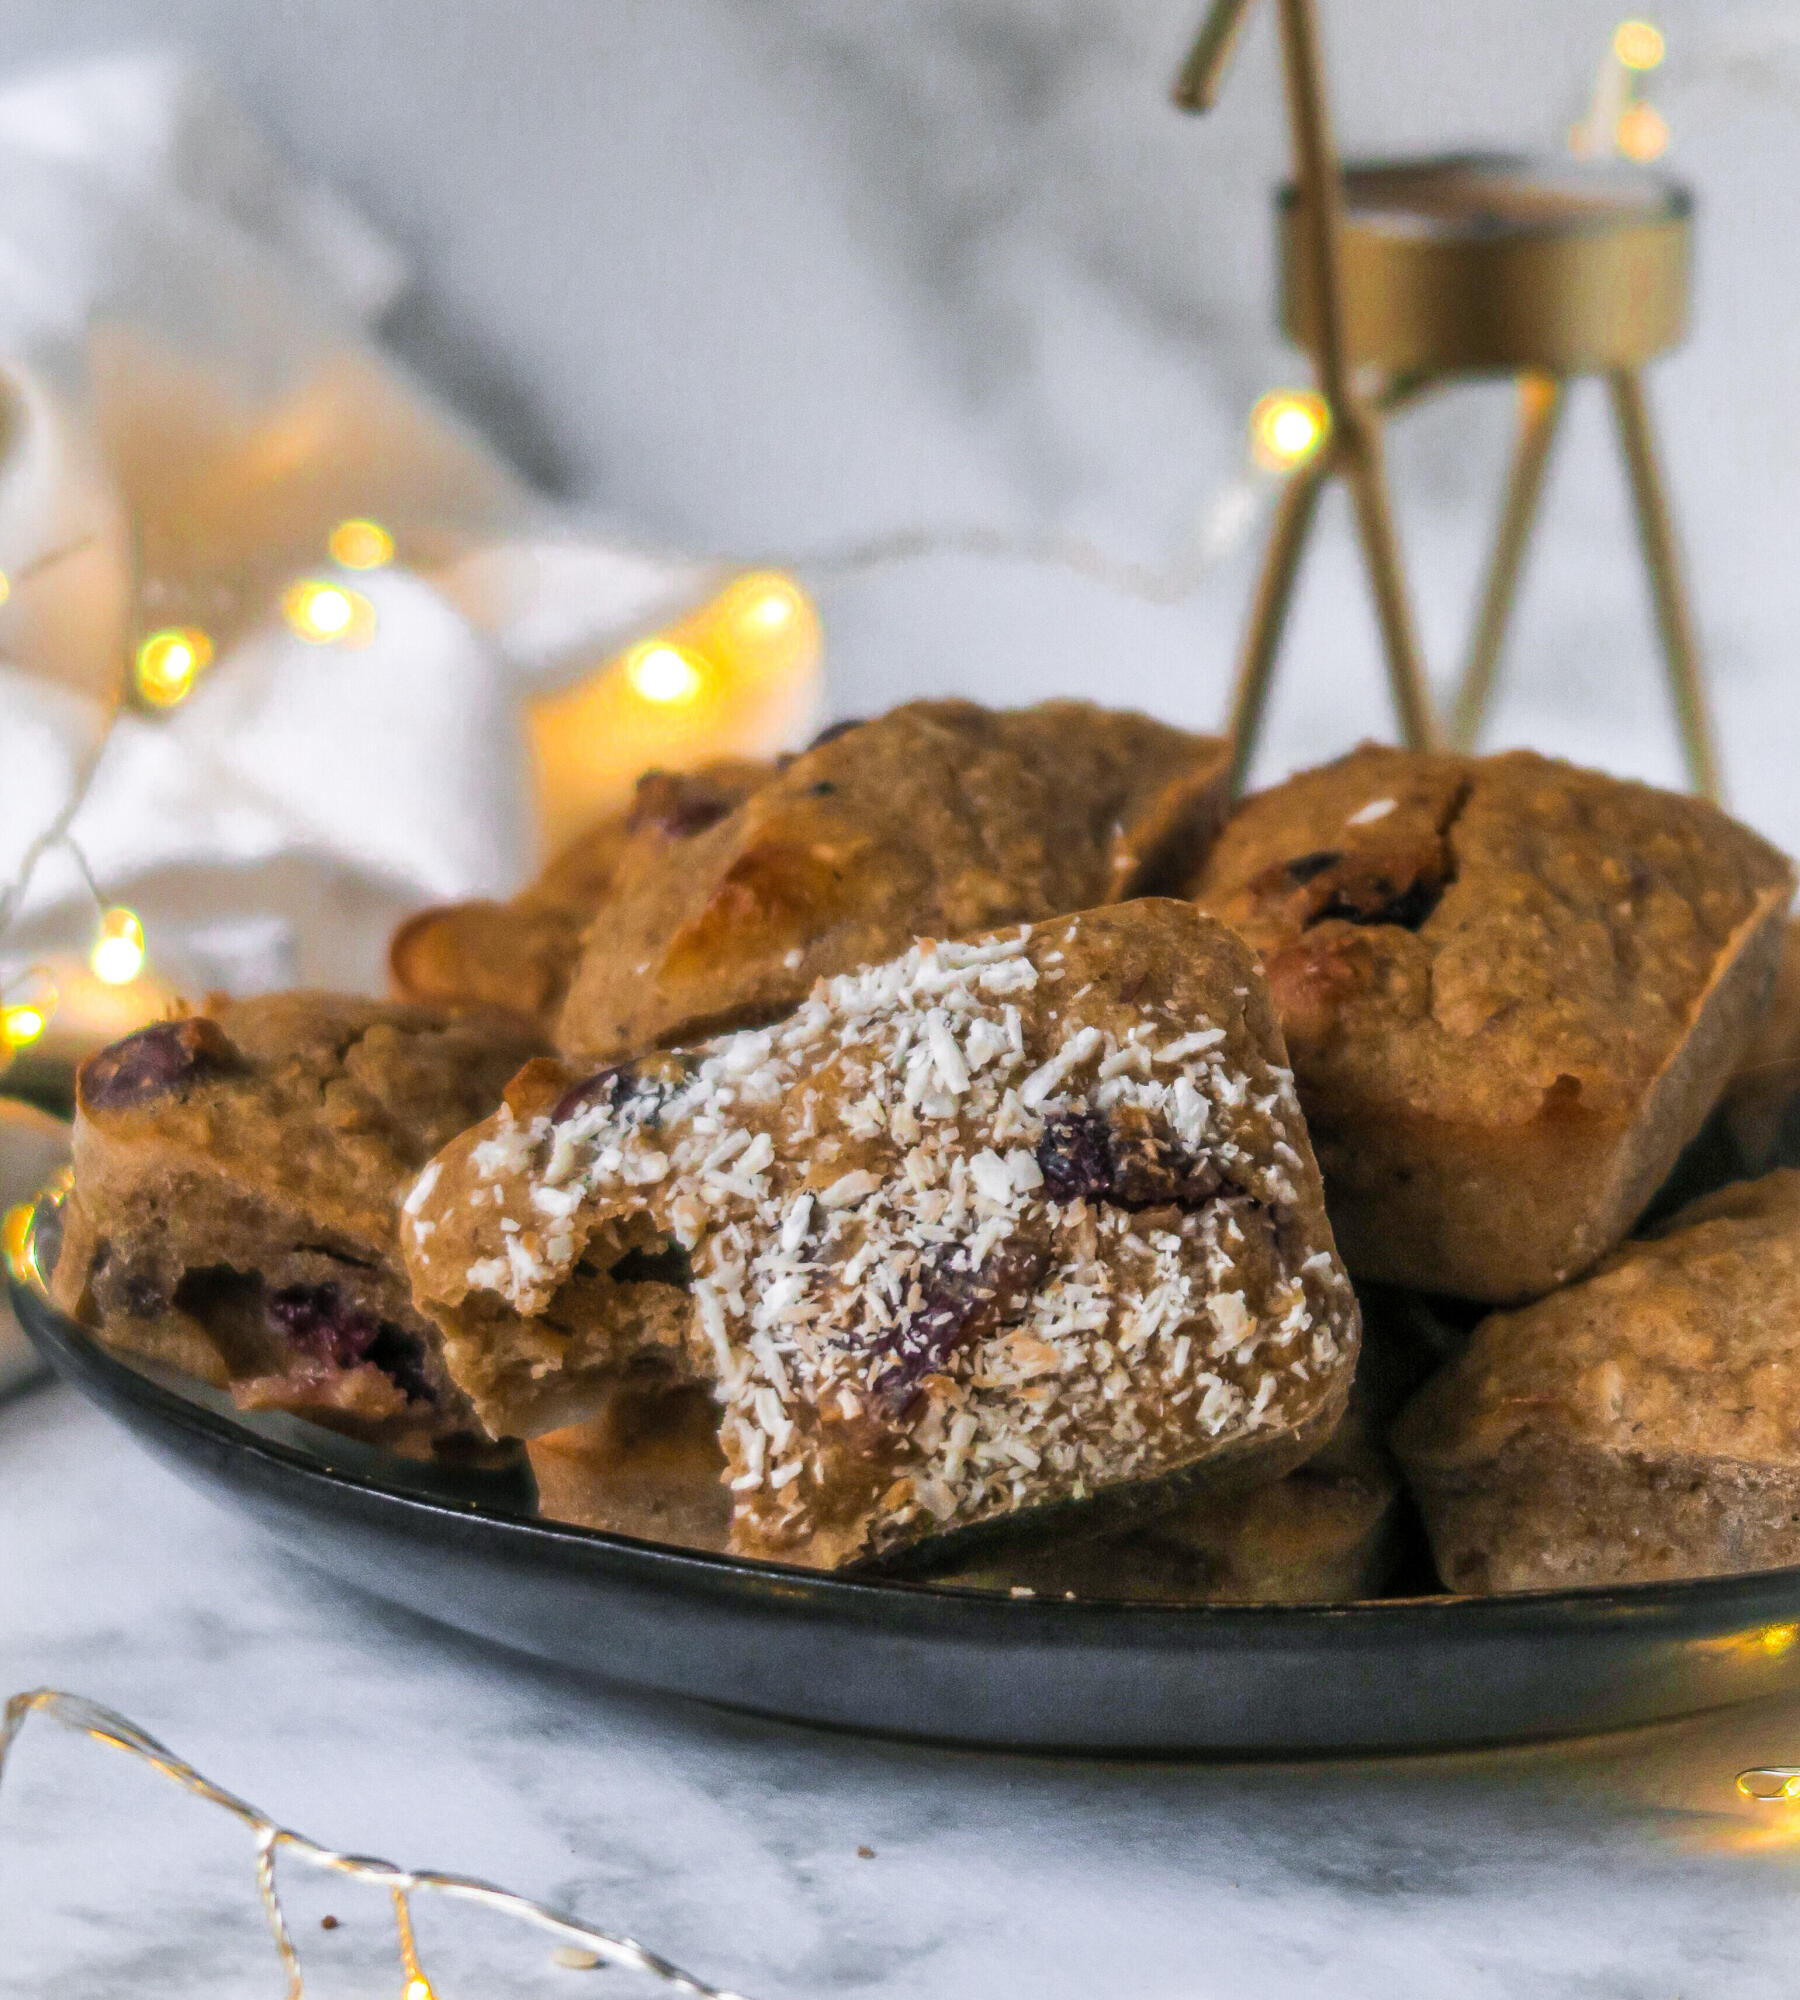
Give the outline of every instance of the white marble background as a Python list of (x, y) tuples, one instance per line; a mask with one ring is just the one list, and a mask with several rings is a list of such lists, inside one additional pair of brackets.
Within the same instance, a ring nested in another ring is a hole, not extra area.
[[(451, 8), (415, 0), (10, 0), (5, 61), (173, 42), (209, 59), (294, 155), (336, 182), (415, 255), (425, 278), (394, 338), (544, 481), (654, 535), (749, 555), (933, 522), (1087, 534), (1128, 558), (1162, 555), (1235, 463), (1251, 396), (1296, 371), (1270, 334), (1266, 188), (1282, 164), (1269, 29), (1256, 27), (1218, 117), (1184, 122), (1163, 101), (1194, 8), (1183, 0), (758, 0), (542, 0)], [(242, 1790), (323, 1837), (497, 1876), (640, 1935), (757, 1995), (1525, 1996), (1767, 1996), (1790, 1992), (1795, 1890), (1788, 1823), (1732, 1798), (1739, 1765), (1800, 1755), (1800, 1710), (1754, 1712), (1574, 1749), (1389, 1765), (1137, 1768), (928, 1752), (812, 1735), (609, 1694), (450, 1641), (293, 1573), (60, 1390), (0, 1405), (0, 1690), (53, 1680), (118, 1704)], [(1739, 804), (1777, 837), (1800, 843), (1790, 634), (1800, 622), (1800, 471), (1799, 6), (1669, 0), (1670, 61), (1655, 90), (1703, 205), (1696, 335), (1653, 379)], [(0, 1807), (0, 1996), (273, 1994), (239, 1839), (120, 1764), (49, 1737), (28, 1739)], [(1203, 723), (1219, 715), (1250, 568), (1246, 557), (1179, 610), (1133, 607), (1077, 581), (947, 560), (825, 590), (836, 707), (854, 713), (917, 691), (1099, 692)], [(1561, 442), (1496, 732), (1662, 778), (1676, 769), (1617, 465), (1590, 395)], [(1326, 0), (1342, 129), (1351, 148), (1560, 140), (1618, 8), (1591, 0)], [(1455, 660), (1505, 445), (1506, 399), (1489, 390), (1415, 420), (1394, 453), (1422, 623), (1435, 660)], [(1369, 619), (1338, 516), (1303, 596), (1267, 766), (1274, 770), (1384, 726)], [(338, 1894), (304, 1902), (320, 1994), (392, 1994), (380, 1912)], [(444, 1995), (585, 1991), (528, 1940), (509, 1968), (489, 1932)]]
[[(1154, 559), (1180, 541), (1240, 452), (1242, 417), (1255, 392), (1296, 372), (1271, 331), (1267, 190), (1284, 163), (1271, 24), (1254, 26), (1220, 112), (1193, 122), (1169, 109), (1165, 90), (1199, 0), (546, 0), (442, 10), (419, 0), (315, 0), (251, 9), (231, 0), (11, 0), (5, 56), (22, 62), (127, 45), (178, 44), (214, 64), (291, 153), (333, 180), (417, 258), (424, 282), (393, 328), (401, 346), (543, 479), (638, 527), (705, 550), (788, 550), (904, 525), (975, 522), (1089, 535), (1123, 556)], [(1739, 805), (1778, 837), (1800, 843), (1800, 806), (1785, 778), (1800, 729), (1788, 654), (1800, 601), (1800, 353), (1789, 328), (1800, 293), (1790, 212), (1800, 177), (1800, 7), (1763, 0), (1674, 0), (1659, 11), (1672, 52), (1654, 87), (1674, 134), (1668, 162), (1698, 187), (1701, 219), (1697, 332), (1653, 379)], [(917, 691), (959, 689), (1012, 700), (1051, 690), (1101, 691), (1203, 723), (1218, 718), (1250, 573), (1247, 556), (1182, 608), (1152, 611), (1075, 580), (947, 559), (825, 591), (837, 702), (850, 713)], [(1494, 740), (1528, 740), (1659, 778), (1677, 772), (1624, 493), (1597, 391), (1588, 392), (1561, 441)], [(1559, 145), (1581, 104), (1622, 0), (1342, 0), (1325, 8), (1345, 147), (1366, 152), (1452, 144)], [(1459, 654), (1509, 430), (1506, 394), (1490, 388), (1409, 421), (1394, 457), (1422, 627), (1441, 672)], [(1268, 771), (1387, 727), (1370, 622), (1341, 513), (1335, 512), (1299, 610)]]

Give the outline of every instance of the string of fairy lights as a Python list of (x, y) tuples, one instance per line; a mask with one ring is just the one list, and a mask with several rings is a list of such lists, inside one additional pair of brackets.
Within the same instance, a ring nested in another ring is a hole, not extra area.
[(570, 1971), (617, 1967), (648, 1975), (665, 1988), (701, 2000), (743, 2000), (743, 1996), (712, 1986), (632, 1939), (606, 1932), (479, 1879), (435, 1871), (406, 1869), (377, 1858), (337, 1852), (280, 1823), (216, 1783), (117, 1712), (65, 1691), (42, 1688), (12, 1696), (0, 1718), (0, 1780), (4, 1777), (8, 1755), (28, 1720), (38, 1716), (97, 1744), (123, 1751), (190, 1794), (231, 1815), (253, 1835), (255, 1881), (267, 1924), (287, 1982), (287, 2000), (304, 2000), (304, 1971), (278, 1887), (277, 1861), (287, 1857), (319, 1871), (368, 1884), (386, 1892), (391, 1901), (401, 1973), (401, 2000), (437, 2000), (437, 1993), (420, 1959), (410, 1899), (421, 1893), (474, 1904), (558, 1939), (551, 1962)]
[[(1071, 571), (1130, 597), (1166, 606), (1184, 600), (1244, 542), (1268, 487), (1299, 471), (1325, 443), (1329, 421), (1325, 401), (1309, 388), (1284, 387), (1260, 397), (1249, 415), (1245, 461), (1200, 513), (1192, 542), (1161, 565), (1126, 563), (1086, 542), (1067, 538), (1029, 539), (997, 529), (917, 530), (779, 560), (731, 585), (730, 618), (706, 617), (633, 646), (605, 670), (621, 692), (653, 713), (697, 703), (718, 674), (751, 668), (757, 636), (812, 608), (788, 570), (834, 579), (944, 554), (1034, 564)], [(331, 572), (302, 575), (282, 592), (278, 611), (289, 631), (309, 645), (343, 648), (366, 646), (377, 633), (376, 608), (354, 580), (401, 558), (394, 530), (372, 518), (348, 517), (330, 526), (322, 547)], [(1570, 150), (1583, 157), (1619, 155), (1644, 163), (1662, 155), (1670, 138), (1667, 121), (1645, 94), (1648, 77), (1665, 61), (1665, 36), (1647, 19), (1620, 21), (1610, 39), (1586, 113), (1569, 135)], [(130, 987), (150, 962), (142, 921), (128, 906), (109, 902), (93, 880), (70, 827), (100, 762), (98, 752), (88, 760), (53, 828), (29, 849), (16, 878), (0, 892), (0, 944), (16, 916), (37, 865), (58, 848), (71, 857), (92, 896), (94, 915), (87, 965), (104, 987)], [(179, 625), (149, 631), (133, 647), (121, 706), (149, 716), (173, 712), (189, 699), (215, 662), (216, 638), (200, 625)], [(48, 1030), (61, 999), (52, 969), (40, 961), (0, 984), (0, 1073)], [(0, 609), (22, 582), (0, 573)]]
[[(1152, 604), (1181, 602), (1243, 542), (1269, 489), (1304, 467), (1328, 440), (1329, 412), (1313, 390), (1284, 386), (1259, 398), (1249, 414), (1244, 463), (1203, 508), (1192, 543), (1162, 565), (1126, 563), (1081, 540), (1023, 538), (999, 529), (917, 530), (780, 559), (737, 577), (718, 600), (678, 626), (629, 648), (604, 673), (647, 709), (672, 711), (701, 700), (717, 674), (754, 659), (755, 648), (815, 612), (790, 570), (836, 578), (936, 556), (953, 555), (1057, 567)], [(420, 1960), (409, 1898), (421, 1892), (472, 1902), (554, 1936), (553, 1962), (566, 1968), (628, 1967), (701, 2000), (736, 2000), (632, 1941), (596, 1929), (489, 1883), (337, 1852), (308, 1839), (218, 1786), (123, 1717), (75, 1695), (42, 1688), (11, 1698), (0, 1721), (0, 1773), (26, 1719), (37, 1716), (135, 1757), (195, 1796), (235, 1816), (253, 1835), (257, 1886), (291, 2000), (303, 2000), (303, 1970), (275, 1879), (278, 1856), (375, 1886), (391, 1897), (404, 2000), (437, 2000)], [(376, 609), (355, 578), (404, 559), (393, 529), (369, 517), (339, 519), (323, 538), (321, 570), (294, 580), (281, 594), (278, 614), (297, 639), (320, 647), (366, 647), (377, 631)], [(1648, 20), (1627, 19), (1615, 27), (1584, 115), (1567, 136), (1575, 156), (1654, 162), (1670, 144), (1669, 123), (1647, 94), (1648, 80), (1666, 59), (1665, 36)], [(59, 847), (74, 861), (95, 907), (87, 966), (102, 985), (125, 989), (144, 976), (149, 960), (143, 924), (131, 908), (105, 900), (70, 829), (97, 767), (110, 721), (55, 820), (31, 846), (13, 880), (0, 888), (0, 944), (14, 921), (37, 864)], [(215, 662), (216, 638), (198, 625), (151, 630), (133, 646), (114, 713), (169, 714), (189, 699)], [(0, 987), (0, 1071), (47, 1032), (60, 1000), (50, 968), (36, 964)], [(1761, 1767), (1738, 1775), (1740, 1793), (1765, 1803), (1800, 1799), (1800, 1767)], [(22, 1273), (28, 1256), (29, 1205), (6, 1217), (9, 1260)], [(11, 576), (0, 571), (0, 609), (26, 583), (70, 551), (60, 551)], [(1770, 1628), (1791, 1642), (1793, 1626)]]

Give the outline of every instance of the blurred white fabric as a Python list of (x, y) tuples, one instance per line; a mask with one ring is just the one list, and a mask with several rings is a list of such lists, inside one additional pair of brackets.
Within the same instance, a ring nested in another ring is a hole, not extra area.
[[(304, 977), (367, 977), (368, 945), (393, 904), (506, 890), (528, 873), (536, 851), (520, 696), (555, 686), (713, 595), (718, 568), (633, 547), (558, 518), (470, 430), (379, 350), (374, 328), (407, 282), (397, 253), (339, 199), (290, 171), (215, 85), (175, 58), (142, 57), (84, 64), (0, 89), (0, 565), (12, 587), (0, 610), (0, 892), (60, 809), (105, 731), (132, 643), (159, 625), (200, 625), (218, 638), (218, 656), (188, 699), (166, 716), (120, 715), (70, 831), (105, 894), (156, 906), (159, 882), (189, 926), (274, 911), (288, 920)], [(375, 608), (373, 636), (356, 648), (307, 644), (278, 617), (281, 588), (298, 574), (333, 575), (323, 544), (333, 521), (372, 516), (394, 532), (400, 561), (350, 580)], [(73, 856), (51, 852), (22, 904), (28, 939), (73, 920), (87, 894)]]

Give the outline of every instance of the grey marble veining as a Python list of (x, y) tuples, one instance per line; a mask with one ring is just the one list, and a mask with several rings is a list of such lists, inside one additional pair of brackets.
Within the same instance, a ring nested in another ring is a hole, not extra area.
[[(762, 2000), (849, 1994), (943, 2000), (1110, 1995), (1442, 2000), (1442, 1996), (1777, 1996), (1789, 1993), (1800, 1810), (1750, 1806), (1732, 1791), (1737, 1768), (1800, 1754), (1800, 1707), (1749, 1709), (1599, 1741), (1478, 1756), (1310, 1764), (1115, 1763), (935, 1750), (812, 1732), (606, 1689), (453, 1638), (318, 1580), (171, 1478), (66, 1391), (43, 1389), (0, 1406), (0, 1687), (60, 1684), (118, 1706), (265, 1809), (329, 1842), (492, 1876), (646, 1941)], [(0, 1996), (149, 2000), (278, 1992), (240, 1832), (112, 1756), (46, 1731), (25, 1736), (0, 1804)], [(443, 1996), (632, 1991), (631, 1975), (561, 1972), (532, 1934), (422, 1911), (422, 1938)], [(293, 1876), (293, 1908), (318, 1994), (389, 1996), (398, 1988), (380, 1899)]]

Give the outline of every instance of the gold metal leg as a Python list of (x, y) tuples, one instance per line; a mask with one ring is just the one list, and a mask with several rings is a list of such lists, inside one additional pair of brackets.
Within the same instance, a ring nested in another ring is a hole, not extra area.
[(1357, 396), (1351, 377), (1345, 331), (1339, 243), (1342, 191), (1325, 92), (1317, 22), (1312, 0), (1281, 0), (1279, 12), (1289, 113), (1317, 326), (1316, 370), (1338, 434), (1339, 461), (1349, 485), (1381, 628), (1390, 681), (1405, 743), (1414, 748), (1432, 747), (1437, 731), (1406, 594), (1398, 543), (1387, 494), (1379, 415)]
[(1673, 526), (1656, 459), (1648, 410), (1640, 375), (1633, 369), (1613, 371), (1608, 377), (1615, 418), (1628, 468), (1641, 542), (1654, 597), (1656, 615), (1692, 790), (1712, 800), (1719, 798), (1719, 774), (1697, 646), (1683, 584)]
[(1333, 467), (1329, 445), (1310, 464), (1293, 473), (1283, 489), (1261, 569), (1234, 690), (1228, 728), (1232, 751), (1230, 796), (1235, 799), (1240, 792), (1259, 737), (1268, 691), (1304, 544), (1315, 519), (1320, 496)]
[(1477, 619), (1455, 703), (1450, 739), (1456, 749), (1471, 752), (1477, 743), (1515, 594), (1523, 557), (1541, 495), (1546, 466), (1564, 403), (1564, 384), (1554, 377), (1529, 373), (1519, 383), (1519, 427), (1509, 482)]
[(1428, 750), (1438, 746), (1439, 734), (1412, 621), (1397, 538), (1387, 492), (1384, 455), (1379, 420), (1371, 414), (1361, 437), (1346, 451), (1344, 472), (1349, 485), (1382, 634), (1390, 685), (1404, 744), (1412, 750)]
[[(1233, 751), (1230, 785), (1232, 798), (1238, 796), (1254, 754), (1301, 557), (1326, 481), (1341, 468), (1334, 438), (1326, 442), (1315, 458), (1290, 475), (1280, 498), (1262, 565), (1241, 655), (1227, 728)], [(1442, 386), (1434, 378), (1417, 373), (1390, 378), (1372, 401), (1384, 416), (1404, 409)]]

